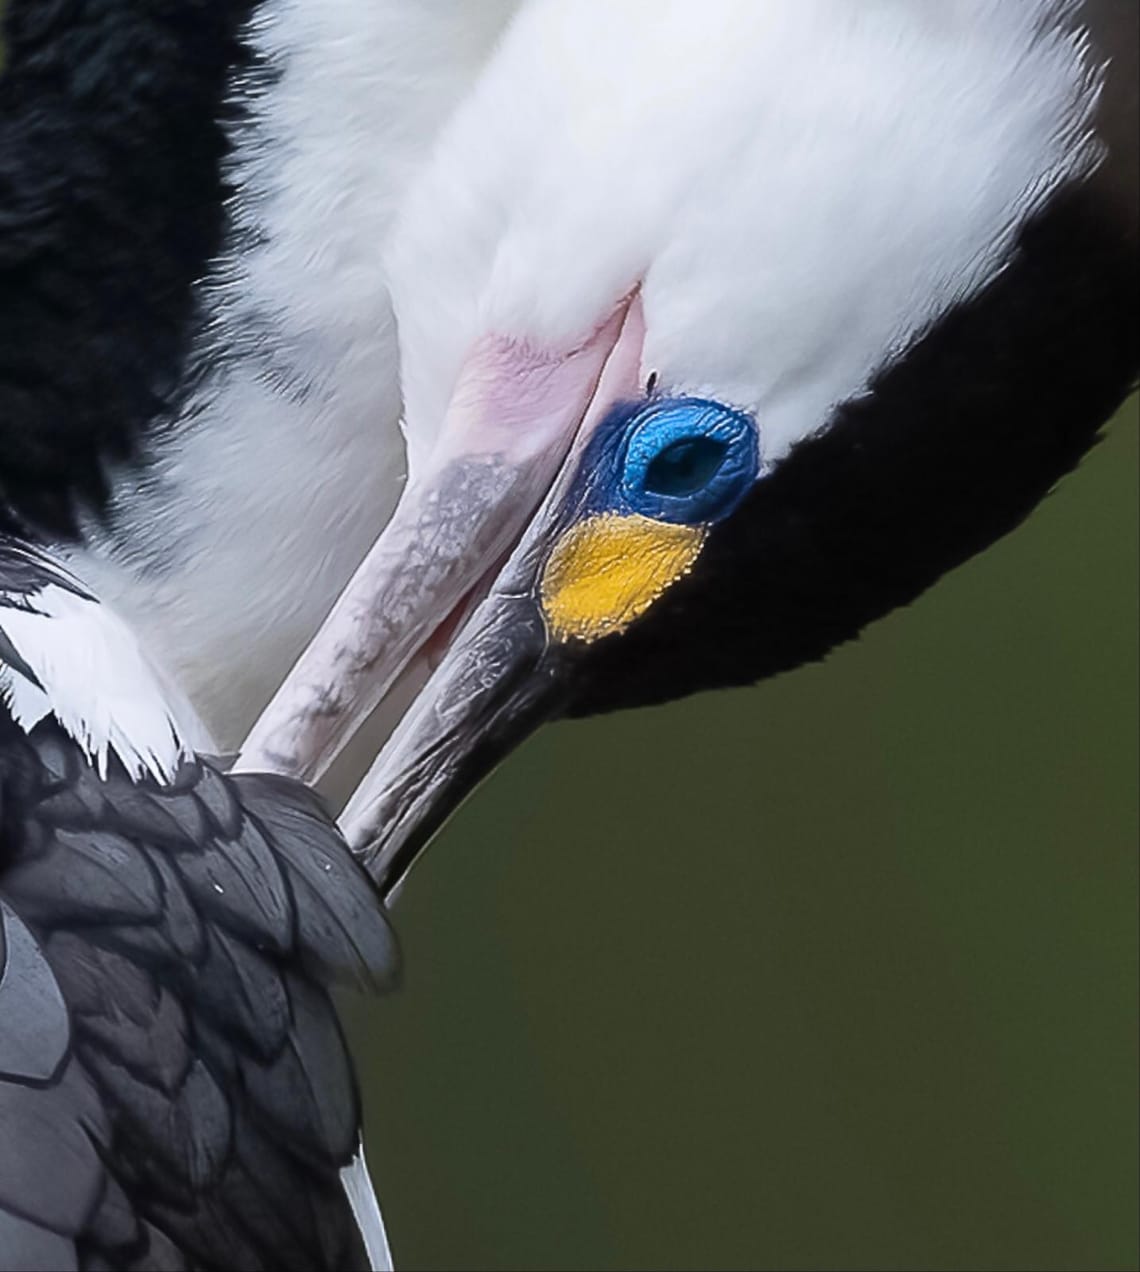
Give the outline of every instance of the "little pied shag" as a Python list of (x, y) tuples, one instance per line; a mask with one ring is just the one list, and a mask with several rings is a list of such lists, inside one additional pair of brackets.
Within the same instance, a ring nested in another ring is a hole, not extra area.
[(314, 778), (414, 658), (438, 662), (341, 820), (389, 890), (444, 815), (501, 756), (543, 719), (655, 702), (706, 687), (745, 684), (823, 655), (1016, 526), (1081, 457), (1136, 382), (1140, 345), (1137, 299), (1137, 7), (1126, 0), (962, 0), (956, 3), (701, 0), (536, 0), (521, 5), (405, 191), (384, 251), (398, 332), (409, 480), (389, 526), (243, 750), (244, 761)]
[[(528, 683), (526, 712), (479, 697), (491, 734), (469, 721), (438, 752), (468, 775), (415, 793), (439, 813), (500, 751), (541, 717), (664, 699), (705, 686), (743, 683), (822, 654), (1015, 525), (1091, 443), (1136, 370), (1136, 6), (1129, 0), (968, 0), (936, 6), (838, 0), (488, 0), (227, 0), (211, 5), (6, 2), (0, 97), (0, 522), (58, 542), (76, 573), (121, 614), (187, 694), (221, 748), (235, 747), (384, 525), (400, 492), (406, 438), (409, 483), (354, 614), (362, 655), (304, 671), (248, 751), (314, 776), (399, 675), (415, 687), (513, 550), (535, 559), (515, 580), (535, 601), (470, 654)], [(557, 554), (561, 622), (539, 599), (556, 529), (533, 518), (561, 467), (614, 407), (696, 402), (689, 424), (674, 412), (672, 480), (693, 483), (724, 451), (701, 431), (720, 412), (749, 421), (757, 478), (734, 506), (629, 501), (627, 482)], [(443, 719), (440, 678), (385, 759), (394, 808), (412, 799), (413, 719)], [(281, 719), (315, 714), (326, 723), (290, 738)], [(612, 356), (625, 313), (625, 366)], [(620, 588), (614, 607), (592, 577)]]
[(311, 791), (284, 777), (227, 773), (191, 749), (199, 726), (144, 660), (127, 629), (72, 577), (40, 553), (0, 534), (0, 1268), (15, 1271), (79, 1269), (359, 1269), (390, 1266), (384, 1232), (360, 1148), (360, 1111), (354, 1075), (328, 990), (334, 981), (376, 991), (390, 986), (397, 964), (395, 947), (373, 887)]
[(542, 718), (666, 698), (708, 685), (743, 683), (824, 653), (1013, 526), (1086, 449), (1136, 376), (1135, 7), (1132, 3), (978, 0), (920, 8), (899, 1), (587, 0), (269, 0), (146, 8), (8, 0), (9, 68), (0, 82), (0, 173), (10, 234), (0, 237), (0, 433), (9, 467), (0, 479), (5, 524), (71, 543), (74, 568), (122, 606), (227, 746), (268, 694), (386, 518), (397, 493), (402, 415), (411, 477), (398, 512), (328, 630), (255, 735), (244, 760), (315, 775), (410, 663), (444, 660), (385, 751), (348, 819), (387, 887), (470, 783)]

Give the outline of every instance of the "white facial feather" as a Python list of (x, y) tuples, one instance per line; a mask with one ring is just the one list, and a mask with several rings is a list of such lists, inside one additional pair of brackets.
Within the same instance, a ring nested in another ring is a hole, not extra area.
[(192, 750), (212, 751), (210, 739), (196, 717), (147, 660), (128, 628), (106, 606), (52, 582), (39, 591), (10, 597), (0, 592), (0, 631), (36, 680), (29, 679), (23, 670), (0, 661), (0, 699), (18, 725), (27, 732), (51, 714), (82, 749), (102, 777), (106, 775), (110, 756), (114, 754), (134, 779), (148, 775), (159, 781), (168, 781)]
[(824, 425), (832, 407), (864, 389), (873, 370), (903, 350), (954, 302), (977, 291), (1007, 262), (1017, 228), (1061, 182), (1088, 171), (1096, 155), (1089, 122), (1098, 84), (1085, 39), (1067, 23), (1067, 7), (1042, 0), (859, 0), (657, 0), (532, 0), (519, 14), (479, 81), (440, 138), (432, 163), (411, 187), (388, 253), (401, 345), (410, 464), (429, 450), (465, 351), (488, 329), (558, 343), (585, 332), (640, 279), (648, 328), (644, 362), (668, 391), (705, 393), (758, 413), (768, 460)]

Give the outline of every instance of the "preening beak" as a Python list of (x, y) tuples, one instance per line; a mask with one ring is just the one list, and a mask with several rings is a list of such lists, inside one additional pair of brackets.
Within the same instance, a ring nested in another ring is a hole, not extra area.
[(287, 773), (313, 782), (319, 778), (409, 665), (445, 655), (383, 750), (344, 813), (344, 828), (387, 890), (394, 886), (416, 850), (479, 779), (526, 733), (556, 708), (564, 656), (549, 649), (545, 622), (537, 600), (538, 578), (576, 462), (595, 427), (615, 401), (638, 393), (644, 327), (637, 293), (618, 307), (584, 343), (554, 354), (493, 337), (478, 342), (465, 363), (426, 471), (413, 474), (391, 521), (317, 635), (247, 739), (237, 766)]
[(533, 729), (557, 711), (566, 683), (565, 652), (549, 646), (544, 620), (534, 595), (535, 575), (548, 526), (540, 520), (496, 580), (386, 744), (345, 809), (340, 825), (387, 897), (398, 888), (420, 849), (473, 787)]

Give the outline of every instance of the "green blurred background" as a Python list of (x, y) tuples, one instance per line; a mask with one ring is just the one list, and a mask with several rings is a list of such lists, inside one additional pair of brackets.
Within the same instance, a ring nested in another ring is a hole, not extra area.
[(417, 868), (395, 912), (407, 959), (406, 988), (392, 1000), (350, 1005), (367, 1102), (370, 1156), (401, 1268), (1125, 1268), (1137, 1265), (1138, 429), (1133, 399), (1099, 447), (1019, 531), (827, 661), (749, 690), (704, 696), (663, 708), (546, 728), (465, 804)]

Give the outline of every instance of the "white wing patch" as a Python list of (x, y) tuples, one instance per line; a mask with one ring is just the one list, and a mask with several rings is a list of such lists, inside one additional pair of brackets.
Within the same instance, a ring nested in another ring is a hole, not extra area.
[(102, 777), (106, 776), (109, 758), (113, 753), (133, 778), (149, 777), (168, 782), (191, 750), (213, 750), (208, 735), (190, 708), (150, 664), (126, 624), (99, 602), (62, 584), (48, 582), (39, 590), (28, 593), (0, 593), (0, 632), (19, 661), (7, 663), (0, 652), (0, 699), (18, 725), (27, 732), (50, 714), (79, 745)]

